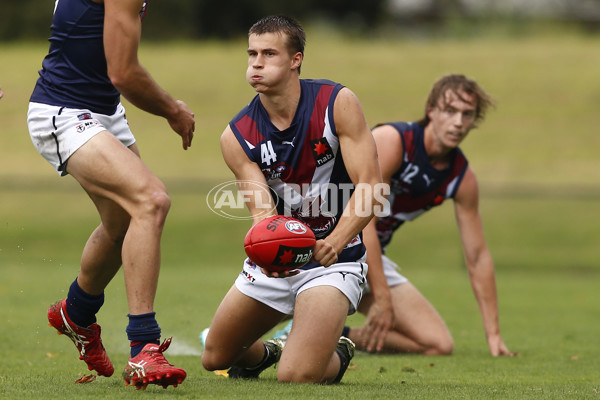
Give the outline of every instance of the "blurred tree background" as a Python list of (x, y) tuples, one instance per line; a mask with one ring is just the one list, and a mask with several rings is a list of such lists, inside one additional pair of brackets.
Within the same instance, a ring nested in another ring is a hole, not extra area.
[[(150, 0), (150, 9), (144, 29), (144, 38), (156, 40), (195, 39), (227, 39), (245, 35), (251, 24), (261, 17), (271, 14), (286, 14), (294, 17), (305, 25), (315, 24), (326, 25), (350, 34), (371, 35), (394, 32), (412, 35), (477, 35), (495, 26), (502, 26), (506, 33), (520, 34), (545, 25), (564, 26), (592, 33), (600, 32), (600, 0), (367, 0), (306, 0), (290, 2), (277, 0)], [(0, 15), (0, 41), (45, 39), (49, 37), (49, 28), (55, 0), (1, 0)]]
[[(307, 20), (318, 19), (334, 21), (336, 25), (350, 24), (364, 26), (365, 30), (374, 28), (385, 11), (386, 0), (306, 0), (291, 2), (285, 2), (278, 0), (227, 0), (223, 1), (207, 0), (150, 0), (147, 18), (151, 22), (144, 24), (144, 37), (161, 40), (179, 39), (228, 38), (239, 36), (246, 33), (248, 28), (261, 17), (272, 14), (284, 14), (293, 16), (302, 22)], [(55, 0), (1, 0), (0, 23), (0, 40), (32, 39), (47, 38)]]

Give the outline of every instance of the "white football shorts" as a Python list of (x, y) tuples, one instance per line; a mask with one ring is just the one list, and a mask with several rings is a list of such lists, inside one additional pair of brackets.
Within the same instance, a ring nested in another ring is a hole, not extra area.
[(282, 313), (293, 315), (297, 295), (305, 290), (319, 286), (333, 286), (342, 292), (350, 302), (348, 315), (353, 314), (356, 310), (361, 299), (366, 282), (367, 269), (366, 256), (354, 262), (337, 263), (327, 267), (318, 267), (308, 270), (303, 270), (295, 276), (284, 278), (271, 278), (262, 273), (261, 268), (249, 263), (249, 258), (244, 261), (243, 269), (235, 282), (236, 288), (246, 295)]
[[(400, 267), (385, 255), (382, 255), (383, 272), (389, 287), (392, 287), (408, 282), (407, 278), (400, 274)], [(367, 282), (365, 289), (365, 293), (371, 293), (370, 287)]]
[(95, 135), (105, 130), (111, 133), (127, 147), (135, 143), (135, 138), (129, 127), (125, 114), (125, 110), (121, 103), (117, 106), (116, 112), (112, 115), (99, 114), (86, 109), (77, 109), (30, 102), (27, 117), (28, 126), (32, 142), (37, 150), (62, 176), (67, 175), (66, 167), (69, 157)]

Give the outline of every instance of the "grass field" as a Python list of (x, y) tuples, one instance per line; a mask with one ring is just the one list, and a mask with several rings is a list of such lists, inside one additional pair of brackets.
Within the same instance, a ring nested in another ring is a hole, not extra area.
[[(443, 315), (456, 341), (455, 355), (443, 357), (357, 355), (341, 386), (277, 385), (274, 370), (267, 370), (257, 382), (232, 382), (202, 369), (198, 333), (209, 324), (215, 309), (239, 271), (247, 222), (229, 221), (211, 214), (204, 197), (213, 185), (232, 178), (218, 152), (218, 137), (229, 120), (254, 95), (244, 80), (245, 42), (144, 44), (140, 59), (165, 89), (187, 102), (197, 114), (197, 132), (192, 148), (184, 153), (165, 122), (128, 106), (128, 116), (147, 164), (167, 183), (173, 202), (163, 239), (163, 265), (156, 308), (164, 336), (174, 336), (168, 360), (187, 369), (189, 378), (178, 389), (149, 387), (144, 396), (167, 398), (236, 399), (362, 399), (395, 398), (418, 399), (600, 399), (600, 302), (597, 295), (600, 278), (599, 248), (600, 138), (596, 129), (600, 124), (600, 80), (598, 76), (600, 38), (566, 35), (516, 39), (456, 40), (345, 40), (335, 35), (310, 33), (302, 77), (330, 78), (346, 84), (358, 94), (370, 124), (394, 120), (414, 120), (421, 116), (426, 93), (437, 76), (458, 71), (474, 77), (495, 96), (498, 106), (462, 146), (481, 182), (482, 211), (487, 239), (496, 264), (503, 338), (511, 350), (520, 353), (516, 358), (492, 358), (487, 349), (480, 318), (466, 275), (451, 205), (445, 205), (399, 231), (389, 253)], [(99, 315), (105, 344), (117, 371), (114, 377), (83, 385), (73, 382), (87, 371), (69, 341), (48, 328), (45, 313), (50, 303), (64, 296), (76, 273), (82, 246), (98, 222), (93, 206), (72, 178), (59, 178), (31, 146), (25, 122), (27, 101), (47, 46), (43, 43), (0, 44), (0, 85), (7, 95), (0, 102), (0, 346), (0, 399), (86, 399), (143, 396), (124, 386), (118, 375), (127, 360), (126, 303), (121, 273), (107, 290), (107, 301)], [(354, 315), (349, 322), (359, 325), (363, 317)]]

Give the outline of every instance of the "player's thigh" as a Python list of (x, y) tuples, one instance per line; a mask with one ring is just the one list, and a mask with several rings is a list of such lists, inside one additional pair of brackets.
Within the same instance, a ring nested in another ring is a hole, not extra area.
[(317, 286), (301, 292), (298, 296), (294, 312), (294, 322), (280, 361), (279, 368), (316, 368), (326, 368), (336, 346), (346, 319), (350, 303), (346, 296), (336, 288), (332, 286)]
[(234, 359), (242, 350), (248, 347), (267, 332), (283, 318), (283, 314), (268, 306), (242, 293), (234, 285), (230, 289), (217, 309), (212, 321), (205, 345), (205, 352), (216, 352), (220, 354), (219, 358)]
[(134, 151), (126, 147), (108, 131), (103, 131), (93, 137), (76, 151), (69, 159), (67, 167), (68, 172), (79, 182), (86, 191), (92, 195), (106, 198), (114, 201), (131, 214), (136, 206), (154, 193), (167, 193), (164, 185), (148, 168)]
[(416, 287), (411, 282), (407, 282), (390, 288), (394, 312), (394, 328), (407, 336), (408, 336), (420, 343), (427, 343), (435, 340), (440, 337), (450, 336), (445, 323), (440, 315), (434, 307)]
[[(122, 240), (128, 229), (131, 218), (128, 212), (119, 204), (113, 200), (104, 196), (89, 192), (87, 192), (89, 197), (91, 198), (99, 213), (103, 227), (108, 234), (115, 240)], [(139, 151), (137, 145), (135, 143), (128, 147), (131, 151), (139, 157)]]

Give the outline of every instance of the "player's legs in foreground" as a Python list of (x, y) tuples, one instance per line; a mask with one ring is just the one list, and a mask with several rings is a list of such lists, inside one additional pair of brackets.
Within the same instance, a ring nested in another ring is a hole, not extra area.
[[(394, 313), (394, 325), (387, 335), (382, 353), (419, 353), (427, 355), (444, 355), (451, 354), (453, 350), (453, 339), (445, 323), (437, 311), (412, 283), (408, 282), (390, 288)], [(350, 328), (349, 337), (356, 343), (357, 349), (364, 350), (364, 345), (362, 327)], [(368, 293), (363, 297), (359, 306), (359, 311), (365, 315), (368, 311), (373, 301), (373, 293)]]
[[(160, 265), (160, 239), (165, 219), (170, 206), (170, 200), (163, 184), (154, 176), (137, 155), (137, 148), (134, 144), (131, 150), (126, 148), (113, 136), (107, 132), (102, 132), (94, 137), (70, 157), (67, 170), (77, 180), (90, 196), (98, 208), (105, 227), (110, 225), (111, 214), (102, 215), (108, 211), (102, 207), (102, 198), (118, 204), (130, 217), (122, 243), (121, 258), (124, 270), (129, 309), (130, 314), (152, 313)], [(102, 241), (93, 241), (87, 243), (82, 262), (82, 274), (86, 275), (82, 282), (86, 291), (99, 292), (103, 290), (116, 271), (103, 272), (101, 266), (93, 258), (100, 255), (106, 246), (112, 246)]]
[[(122, 243), (129, 224), (130, 216), (118, 204), (109, 199), (89, 193), (90, 197), (95, 204), (100, 215), (101, 223), (93, 232), (85, 245), (82, 256), (80, 269), (76, 282), (78, 286), (89, 298), (85, 301), (87, 308), (93, 309), (97, 312), (103, 302), (103, 295), (104, 289), (112, 279), (121, 266), (121, 255)], [(80, 326), (72, 321), (67, 311), (68, 298), (52, 305), (48, 311), (48, 317), (50, 324), (56, 328), (60, 333), (65, 334), (73, 340), (80, 354), (80, 358), (86, 362), (90, 370), (96, 370), (99, 375), (111, 376), (114, 371), (113, 366), (104, 349), (100, 335), (101, 329), (97, 323), (90, 324), (86, 323)], [(79, 315), (74, 316), (95, 322), (95, 315), (87, 315), (80, 302), (74, 306), (78, 308)]]
[(235, 376), (238, 377), (257, 377), (259, 373), (267, 367), (274, 364), (279, 358), (279, 354), (276, 354), (276, 359), (269, 359), (269, 351), (260, 338), (269, 330), (282, 320), (283, 314), (264, 304), (241, 293), (234, 285), (225, 296), (218, 308), (211, 323), (205, 343), (204, 350), (202, 354), (202, 363), (205, 369), (211, 371), (228, 369), (229, 368), (254, 370), (259, 372), (253, 376)]
[[(339, 354), (336, 350), (342, 329), (348, 313), (349, 301), (337, 288), (330, 286), (316, 286), (300, 293), (297, 297), (294, 314), (293, 325), (286, 342), (278, 367), (277, 377), (279, 381), (285, 382), (312, 383), (334, 383), (340, 380), (348, 365), (353, 354), (353, 344), (351, 350), (352, 354)], [(340, 346), (345, 347), (350, 343), (341, 343)], [(341, 356), (345, 358), (343, 366)]]
[(67, 168), (69, 173), (81, 184), (95, 204), (101, 216), (102, 224), (94, 233), (86, 245), (82, 259), (82, 265), (78, 279), (83, 290), (90, 294), (101, 293), (112, 278), (122, 262), (130, 316), (140, 316), (152, 322), (151, 332), (142, 332), (131, 324), (136, 320), (130, 317), (128, 332), (131, 341), (136, 341), (137, 347), (132, 347), (132, 359), (139, 354), (146, 357), (144, 371), (136, 370), (136, 375), (145, 375), (143, 380), (136, 377), (127, 382), (143, 388), (149, 383), (165, 385), (182, 383), (186, 371), (169, 365), (161, 354), (169, 345), (152, 347), (152, 352), (147, 351), (149, 344), (157, 345), (160, 337), (160, 329), (154, 318), (153, 310), (160, 266), (160, 240), (164, 224), (170, 205), (170, 200), (163, 184), (142, 162), (135, 144), (127, 148), (107, 131), (93, 137), (70, 157)]

